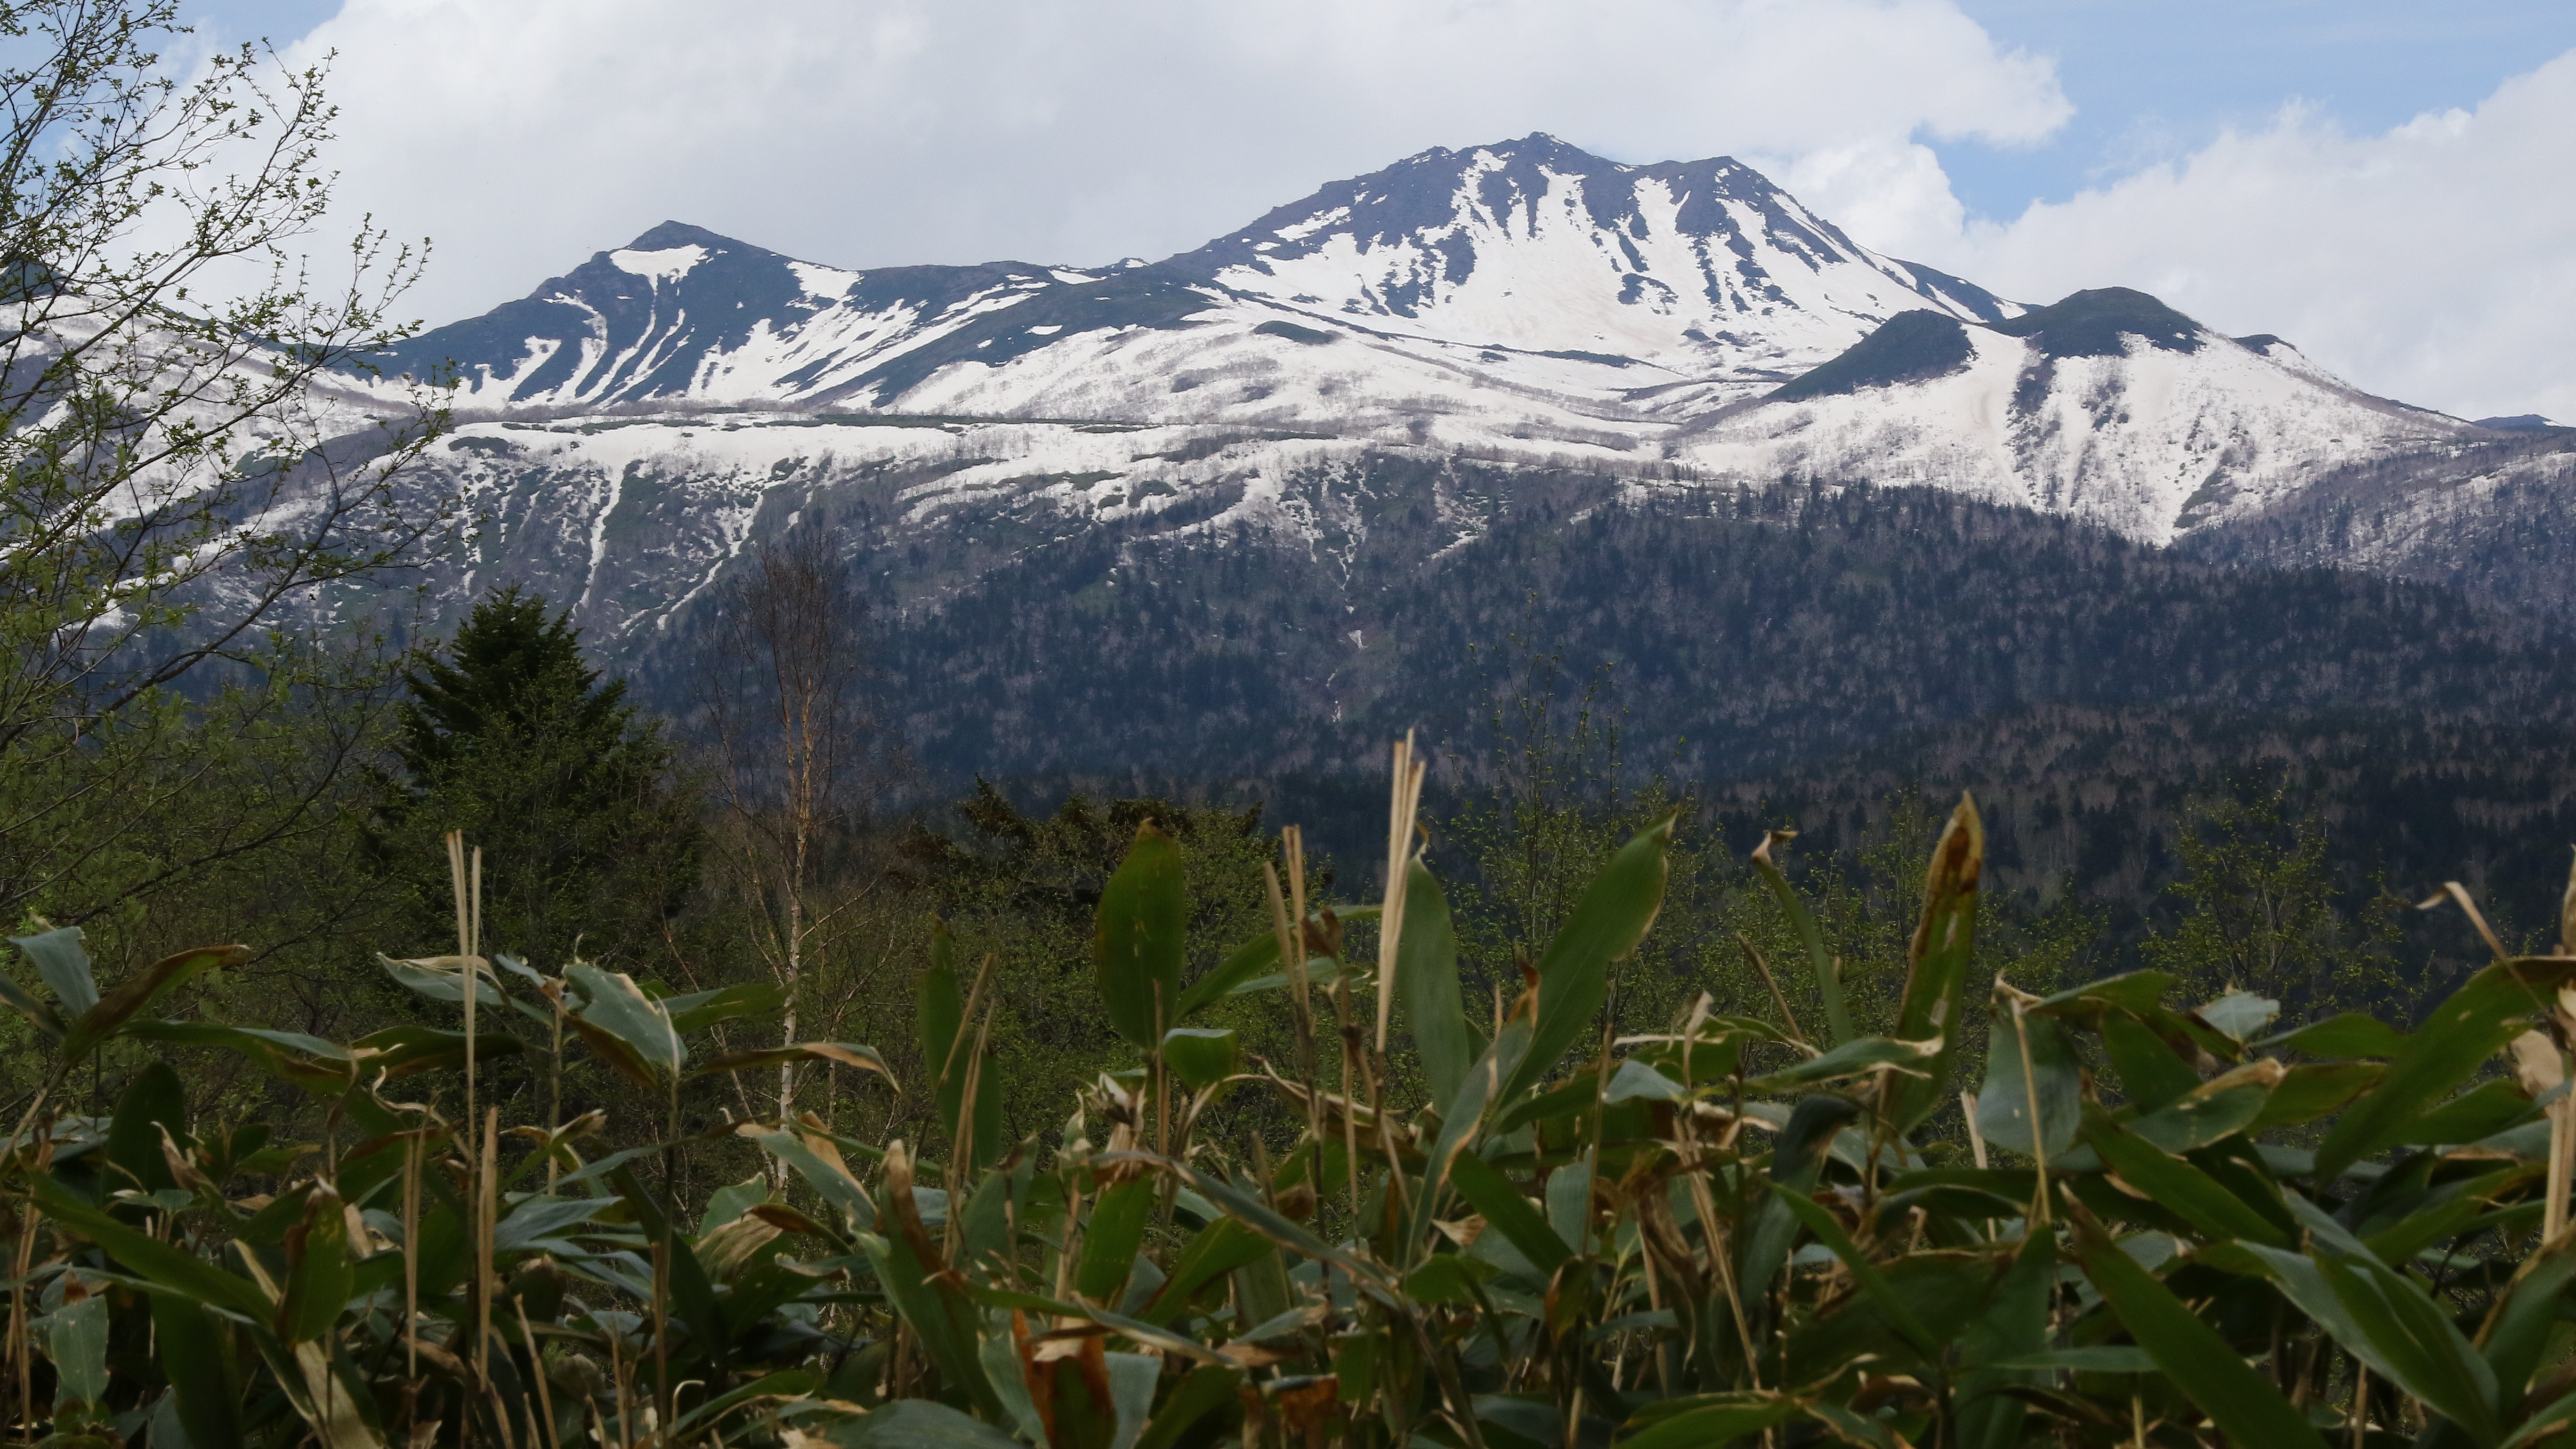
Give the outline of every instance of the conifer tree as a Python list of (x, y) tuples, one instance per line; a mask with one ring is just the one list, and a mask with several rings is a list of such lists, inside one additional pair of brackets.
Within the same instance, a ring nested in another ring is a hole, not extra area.
[(671, 922), (697, 879), (700, 805), (659, 725), (627, 700), (623, 680), (606, 679), (584, 661), (567, 612), (549, 616), (542, 598), (512, 586), (479, 601), (445, 649), (430, 652), (404, 677), (411, 696), (400, 711), (395, 749), (404, 777), (391, 782), (376, 839), (380, 859), (417, 900), (421, 948), (445, 950), (453, 934), (453, 900), (440, 836), (460, 828), (484, 853), (483, 949), (520, 954), (556, 970), (569, 954), (646, 970), (664, 950)]

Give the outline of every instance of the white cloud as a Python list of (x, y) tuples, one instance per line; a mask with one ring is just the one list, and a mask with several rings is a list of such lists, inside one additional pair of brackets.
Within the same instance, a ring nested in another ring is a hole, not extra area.
[(1959, 234), (1956, 205), (1920, 137), (2033, 141), (2071, 113), (2048, 61), (2001, 49), (1949, 0), (1310, 0), (1295, 4), (1154, 0), (353, 0), (294, 49), (296, 60), (335, 50), (343, 208), (438, 242), (436, 269), (408, 306), (438, 320), (486, 308), (668, 216), (814, 260), (849, 265), (1020, 259), (1089, 262), (1183, 250), (1315, 188), (1433, 145), (1466, 145), (1545, 129), (1603, 154), (1639, 161), (1723, 154), (1772, 158), (1827, 211), (1909, 234)]
[[(2476, 108), (2427, 114), (2381, 135), (2352, 135), (2303, 107), (2287, 107), (2267, 129), (2226, 135), (2178, 163), (2153, 166), (2059, 204), (2036, 204), (2010, 223), (1975, 225), (1936, 240), (1943, 218), (1929, 208), (1892, 224), (1921, 257), (2009, 295), (2046, 302), (2078, 288), (2118, 284), (2147, 290), (2223, 332), (2275, 332), (2368, 390), (2468, 416), (2530, 412), (2576, 421), (2576, 189), (2576, 51), (2505, 83)], [(1887, 244), (1887, 233), (1854, 226), (1865, 242)]]

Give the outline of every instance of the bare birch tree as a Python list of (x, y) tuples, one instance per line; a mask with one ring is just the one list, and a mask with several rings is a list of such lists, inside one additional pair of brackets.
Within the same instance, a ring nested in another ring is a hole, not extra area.
[[(824, 529), (809, 526), (780, 541), (753, 544), (734, 575), (716, 589), (697, 678), (701, 714), (718, 754), (718, 795), (730, 820), (733, 871), (752, 911), (756, 947), (786, 997), (781, 1044), (796, 1042), (806, 989), (831, 947), (835, 925), (873, 893), (870, 874), (843, 868), (888, 779), (889, 758), (867, 698), (866, 607), (846, 562), (837, 556)], [(798, 1077), (793, 1063), (781, 1066), (776, 1101), (782, 1119), (794, 1114)]]

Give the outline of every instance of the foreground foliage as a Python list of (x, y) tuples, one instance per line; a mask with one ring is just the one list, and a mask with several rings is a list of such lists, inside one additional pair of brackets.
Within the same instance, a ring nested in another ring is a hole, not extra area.
[[(776, 1012), (769, 987), (669, 997), (577, 960), (558, 975), (477, 954), (470, 871), (458, 871), (459, 955), (384, 965), (397, 981), (460, 1012), (463, 1030), (400, 1026), (352, 1043), (151, 1015), (236, 948), (180, 954), (102, 995), (71, 930), (18, 941), (51, 995), (0, 987), (51, 1045), (53, 1069), (13, 1137), (7, 1168), (11, 1381), (26, 1431), (66, 1445), (150, 1436), (155, 1446), (758, 1443), (1111, 1446), (1410, 1441), (1466, 1446), (2396, 1444), (2507, 1449), (2566, 1440), (2576, 1409), (2569, 1312), (2567, 1052), (2576, 955), (2495, 956), (2409, 1031), (2354, 1013), (2287, 1027), (2274, 1002), (2239, 991), (2184, 1003), (2159, 970), (2038, 994), (1978, 978), (1981, 823), (1963, 801), (1934, 846), (1888, 1036), (1858, 1034), (1845, 978), (1788, 882), (1769, 871), (1818, 1010), (1698, 998), (1663, 1031), (1618, 1038), (1605, 1025), (1663, 902), (1677, 822), (1667, 818), (1617, 849), (1503, 1003), (1469, 1005), (1442, 883), (1420, 862), (1412, 816), (1421, 778), (1399, 752), (1385, 901), (1312, 906), (1296, 833), (1270, 880), (1272, 928), (1192, 974), (1190, 896), (1176, 842), (1147, 821), (1100, 892), (1091, 947), (1102, 1011), (1133, 1063), (1084, 1086), (1060, 1135), (1010, 1141), (993, 1106), (991, 961), (970, 968), (942, 928), (916, 992), (918, 1045), (939, 1143), (862, 1143), (810, 1117), (677, 1132), (681, 1081), (808, 1060), (883, 1073), (869, 1047), (818, 1042), (710, 1055), (693, 1043), (720, 1023)], [(331, 1139), (292, 1146), (192, 1118), (176, 1072), (145, 1069), (105, 1119), (56, 1112), (53, 1095), (91, 1052), (117, 1038), (239, 1052), (330, 1106)], [(558, 1081), (568, 1044), (670, 1103), (666, 1141), (585, 1161), (597, 1116), (510, 1124), (476, 1098), (482, 1064), (515, 1055)], [(764, 1169), (687, 1210), (669, 1196), (683, 1162), (750, 1145)], [(1287, 1060), (1258, 1059), (1208, 1014), (1268, 1000), (1286, 1019)], [(1293, 1123), (1233, 1140), (1220, 1123)]]

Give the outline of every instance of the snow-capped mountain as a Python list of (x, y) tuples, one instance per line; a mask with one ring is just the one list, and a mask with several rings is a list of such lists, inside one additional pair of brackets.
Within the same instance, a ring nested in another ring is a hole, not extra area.
[[(934, 601), (1011, 558), (1085, 539), (1290, 538), (1329, 566), (1393, 508), (1429, 520), (1410, 534), (1434, 561), (1539, 495), (1632, 500), (1802, 482), (1930, 485), (2167, 542), (2288, 508), (2367, 462), (2431, 479), (2502, 432), (2363, 394), (2274, 336), (2223, 337), (2143, 294), (2110, 287), (2036, 308), (1866, 249), (1736, 160), (1622, 166), (1544, 136), (1455, 151), (1436, 149), (1319, 191), (1178, 257), (1082, 268), (1014, 262), (841, 271), (671, 222), (483, 316), (426, 333), (379, 361), (382, 389), (453, 370), (460, 425), (422, 479), (485, 519), (451, 591), (520, 576), (579, 606), (594, 638), (635, 643), (663, 634), (750, 539), (804, 517), (831, 516), (900, 599)], [(2410, 507), (2440, 509), (2437, 488), (2410, 492)]]
[(2004, 319), (1974, 324), (1927, 310), (1901, 315), (1837, 358), (1755, 403), (1721, 411), (1686, 431), (1669, 451), (1708, 473), (1737, 478), (1867, 478), (1878, 484), (1931, 484), (2001, 503), (2078, 517), (2158, 543), (2221, 519), (2244, 516), (2286, 499), (2351, 460), (2465, 442), (2484, 431), (2461, 420), (2362, 394), (2275, 337), (2224, 338), (2141, 292), (2108, 287)]
[(1015, 263), (845, 271), (803, 263), (679, 223), (667, 223), (482, 317), (426, 333), (384, 361), (386, 373), (427, 376), (452, 363), (466, 407), (585, 408), (617, 404), (773, 404), (808, 408), (1400, 428), (1427, 413), (1495, 414), (1500, 427), (1461, 426), (1462, 434), (1557, 424), (1570, 435), (1664, 420), (1680, 410), (1756, 395), (1830, 358), (1895, 313), (1928, 306), (1965, 319), (2002, 320), (2019, 310), (1964, 281), (1870, 253), (1749, 168), (1728, 158), (1632, 168), (1538, 136), (1463, 152), (1435, 149), (1282, 208), (1249, 227), (1162, 263), (1081, 269)]

